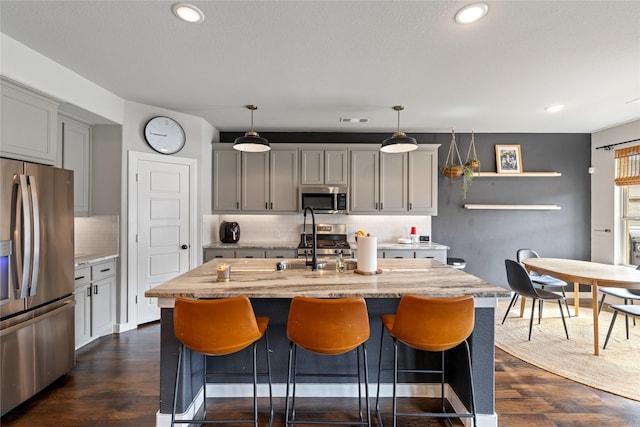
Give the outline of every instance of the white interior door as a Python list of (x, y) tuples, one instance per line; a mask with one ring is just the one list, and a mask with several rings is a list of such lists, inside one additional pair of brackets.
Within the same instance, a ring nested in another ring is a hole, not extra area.
[(171, 279), (189, 270), (191, 263), (191, 197), (193, 197), (192, 180), (189, 174), (194, 173), (190, 165), (157, 160), (137, 159), (136, 205), (137, 209), (136, 276), (137, 325), (159, 319), (160, 313), (156, 300), (143, 296), (146, 290)]

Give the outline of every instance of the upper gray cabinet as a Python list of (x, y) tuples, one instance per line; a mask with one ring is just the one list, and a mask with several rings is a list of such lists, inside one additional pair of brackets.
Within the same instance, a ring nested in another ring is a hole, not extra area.
[(300, 153), (301, 159), (300, 185), (348, 185), (348, 149), (302, 149)]
[(350, 152), (351, 157), (350, 168), (350, 213), (370, 213), (393, 214), (411, 213), (427, 215), (437, 215), (437, 146), (420, 146), (418, 150), (408, 153), (394, 154), (380, 153), (378, 149), (353, 148)]
[(233, 149), (231, 144), (218, 144), (213, 151), (213, 212), (229, 212), (238, 211), (250, 213), (292, 213), (297, 211), (298, 177), (298, 152), (297, 148), (287, 149), (273, 149), (269, 152), (257, 153), (240, 152)]
[(88, 216), (90, 203), (90, 161), (91, 139), (91, 129), (89, 125), (60, 115), (58, 125), (59, 144), (62, 152), (62, 168), (74, 170), (74, 212), (76, 216)]
[(1, 87), (1, 119), (0, 154), (10, 158), (52, 165), (56, 164), (58, 154), (57, 135), (57, 115), (58, 103), (48, 98), (3, 79), (0, 83)]

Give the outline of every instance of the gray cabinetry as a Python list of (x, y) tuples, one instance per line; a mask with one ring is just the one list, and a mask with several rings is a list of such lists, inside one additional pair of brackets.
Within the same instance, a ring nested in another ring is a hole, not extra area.
[(437, 215), (437, 147), (430, 147), (421, 149), (408, 153), (408, 181), (409, 203), (408, 210), (411, 212), (417, 212), (422, 214)]
[(218, 258), (296, 258), (297, 254), (296, 249), (271, 249), (249, 248), (239, 248), (235, 249), (227, 248), (203, 248), (203, 263)]
[(448, 263), (447, 262), (447, 249), (420, 249), (415, 251), (415, 258), (425, 258), (434, 259), (444, 264)]
[(101, 336), (112, 332), (115, 318), (115, 299), (116, 281), (115, 260), (110, 260), (91, 265), (78, 267), (75, 270), (74, 282), (75, 286), (74, 296), (76, 300), (75, 313), (75, 345), (76, 349)]
[(447, 249), (384, 249), (378, 251), (378, 258), (387, 258), (391, 259), (398, 258), (423, 258), (434, 259), (446, 265)]
[(348, 150), (344, 149), (301, 149), (301, 184), (304, 185), (322, 184), (327, 185), (348, 185)]
[(58, 152), (57, 133), (57, 115), (58, 103), (50, 99), (3, 79), (0, 83), (1, 109), (0, 140), (0, 154), (10, 158), (52, 165), (56, 164)]
[(230, 144), (221, 144), (213, 150), (213, 182), (212, 207), (214, 212), (230, 212), (265, 213), (269, 212), (292, 213), (297, 211), (298, 173), (298, 149), (273, 149), (269, 152), (257, 153), (247, 153), (234, 150)]
[(393, 154), (381, 153), (376, 149), (359, 149), (355, 148), (351, 149), (350, 174), (350, 213), (372, 213), (393, 214), (408, 213), (437, 215), (437, 146), (428, 146), (409, 153)]
[(226, 148), (216, 148), (213, 152), (213, 159), (212, 170), (213, 174), (212, 181), (212, 204), (213, 211), (240, 211), (241, 184), (241, 152), (228, 147)]
[(64, 116), (59, 116), (58, 125), (59, 144), (61, 148), (62, 160), (62, 168), (74, 170), (74, 210), (75, 216), (88, 216), (90, 203), (90, 161), (91, 139), (91, 130), (89, 125), (71, 119)]
[(226, 249), (208, 248), (204, 248), (203, 251), (203, 262), (207, 262), (213, 259), (220, 258), (235, 258), (235, 249)]

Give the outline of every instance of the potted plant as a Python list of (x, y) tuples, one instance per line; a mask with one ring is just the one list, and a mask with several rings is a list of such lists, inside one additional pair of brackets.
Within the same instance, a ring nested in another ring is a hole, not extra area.
[[(463, 172), (463, 168), (462, 163), (455, 139), (455, 132), (452, 128), (452, 137), (446, 160), (445, 161), (445, 166), (442, 170), (443, 175), (449, 178), (453, 179), (462, 176)], [(457, 163), (456, 161), (454, 156), (458, 157), (457, 158)]]
[(479, 170), (480, 163), (477, 157), (475, 145), (474, 133), (472, 129), (471, 140), (470, 145), (467, 154), (467, 159), (465, 164), (463, 168), (463, 182), (461, 190), (462, 194), (462, 199), (465, 200), (468, 191), (471, 185), (474, 175), (475, 169)]

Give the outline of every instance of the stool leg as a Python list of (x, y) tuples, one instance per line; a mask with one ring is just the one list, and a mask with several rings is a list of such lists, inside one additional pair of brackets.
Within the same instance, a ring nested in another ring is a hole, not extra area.
[(382, 427), (382, 419), (380, 411), (379, 403), (380, 393), (381, 375), (382, 367), (382, 354), (384, 334), (384, 329), (385, 331), (384, 325), (382, 325), (380, 337), (379, 363), (378, 376), (378, 381), (375, 407), (376, 411), (376, 416), (378, 421), (378, 425)]
[(368, 427), (371, 427), (371, 417), (369, 397), (369, 390), (368, 385), (369, 381), (368, 368), (368, 363), (367, 352), (365, 343), (362, 344), (364, 370), (365, 382), (364, 380), (365, 392), (365, 405), (367, 417), (367, 423)]
[(562, 310), (562, 306), (560, 300), (558, 300), (558, 303), (564, 328), (567, 340), (569, 337), (566, 323), (564, 315)]
[(258, 413), (257, 390), (257, 342), (254, 342), (252, 346), (253, 364), (253, 398), (254, 420), (254, 427), (258, 427)]
[[(629, 316), (627, 315), (625, 315), (625, 320), (626, 336), (627, 341), (629, 338)], [(626, 306), (628, 300), (626, 299), (624, 299), (624, 303)]]
[(529, 335), (528, 339), (530, 342), (531, 337), (533, 320), (535, 311), (535, 308), (536, 298), (532, 298), (532, 305), (530, 322), (529, 329)]
[(203, 354), (202, 358), (203, 360), (203, 419), (206, 419), (207, 415), (207, 399), (206, 392), (207, 380), (206, 382), (207, 374), (207, 368), (206, 370), (207, 363), (207, 359), (206, 355)]
[(441, 401), (442, 413), (446, 412), (445, 395), (444, 387), (445, 377), (445, 352), (441, 350), (441, 370), (440, 374), (441, 392)]
[(289, 426), (289, 395), (291, 379), (292, 364), (293, 346), (294, 346), (293, 342), (290, 342), (289, 347), (288, 362), (287, 383), (286, 387), (285, 404), (285, 427)]
[(612, 319), (606, 338), (603, 346), (603, 350), (607, 348), (606, 347), (612, 331), (617, 315), (618, 312), (614, 310), (614, 313)]
[(506, 311), (502, 321), (502, 323), (503, 325), (505, 321), (508, 315), (508, 314), (515, 303), (519, 294), (515, 293), (514, 294)]
[(183, 352), (184, 348), (184, 344), (181, 344), (179, 348), (178, 359), (177, 369), (175, 381), (174, 386), (174, 396), (172, 413), (171, 422), (172, 427), (175, 425), (175, 417), (177, 406), (177, 402), (178, 388), (180, 376), (180, 370), (182, 362)]
[(392, 412), (393, 418), (392, 423), (393, 427), (397, 427), (397, 398), (396, 391), (398, 379), (398, 343), (396, 338), (393, 338), (394, 350), (394, 359), (393, 363), (394, 363), (393, 387), (392, 396)]
[(360, 353), (358, 348), (356, 348), (355, 351), (356, 355), (357, 369), (358, 394), (358, 400), (359, 406), (358, 404), (359, 414), (359, 421), (361, 422), (363, 421), (362, 400), (362, 394), (361, 387), (362, 381), (361, 376)]
[(464, 341), (467, 353), (469, 373), (470, 389), (471, 396), (470, 409), (472, 413), (473, 417), (473, 426), (476, 427), (476, 413), (475, 396), (473, 380), (473, 374), (471, 356), (468, 340)]
[(265, 345), (267, 364), (268, 383), (269, 391), (269, 406), (270, 412), (269, 410), (270, 415), (269, 420), (269, 427), (272, 427), (274, 419), (273, 395), (272, 388), (271, 364), (270, 361), (270, 348), (268, 336), (268, 332), (265, 330)]

